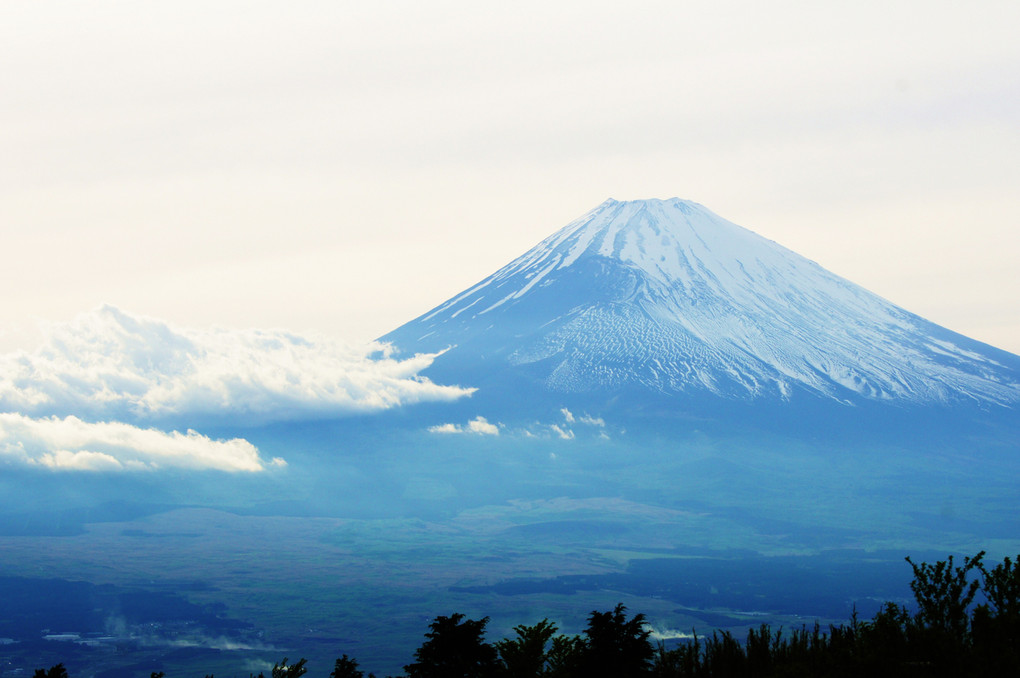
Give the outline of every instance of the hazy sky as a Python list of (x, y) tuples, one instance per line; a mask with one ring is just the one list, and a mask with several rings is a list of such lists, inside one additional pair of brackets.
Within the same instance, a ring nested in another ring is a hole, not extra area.
[(62, 322), (104, 303), (187, 327), (283, 328), (359, 342), (381, 335), (475, 282), (605, 199), (689, 198), (948, 328), (1020, 354), (1020, 234), (1020, 2), (996, 2), (583, 2), (103, 2), (8, 2), (0, 10), (0, 350), (31, 344), (36, 319)]

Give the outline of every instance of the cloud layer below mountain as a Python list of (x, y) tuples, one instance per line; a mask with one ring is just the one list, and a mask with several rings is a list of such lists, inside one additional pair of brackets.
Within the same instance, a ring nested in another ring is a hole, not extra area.
[(35, 419), (20, 414), (0, 413), (0, 458), (53, 470), (88, 471), (158, 470), (167, 468), (212, 469), (230, 472), (252, 472), (265, 470), (267, 466), (285, 466), (286, 462), (278, 457), (264, 463), (254, 445), (242, 439), (213, 440), (194, 431), (166, 433), (155, 429), (145, 429), (119, 422), (88, 423), (74, 416)]
[[(108, 305), (68, 323), (48, 326), (42, 345), (34, 351), (0, 355), (0, 414), (0, 453), (8, 459), (56, 469), (119, 470), (172, 467), (253, 472), (267, 467), (254, 446), (243, 440), (216, 441), (190, 430), (195, 422), (238, 425), (368, 413), (426, 401), (448, 401), (470, 395), (474, 389), (439, 385), (417, 376), (436, 356), (419, 354), (399, 361), (391, 356), (387, 346), (374, 344), (359, 350), (324, 338), (309, 338), (282, 331), (248, 330), (196, 330), (177, 328), (159, 320), (132, 316)], [(150, 426), (184, 428), (189, 431), (165, 433)]]
[(385, 346), (374, 344), (360, 350), (321, 338), (310, 339), (282, 331), (246, 330), (192, 330), (177, 328), (158, 320), (132, 316), (106, 305), (67, 324), (50, 326), (42, 346), (32, 353), (20, 352), (0, 356), (0, 410), (36, 415), (75, 415), (92, 419), (145, 420), (177, 420), (185, 417), (220, 418), (234, 422), (292, 420), (370, 412), (421, 402), (454, 400), (470, 394), (474, 389), (438, 385), (416, 375), (433, 361), (435, 355), (417, 355), (400, 361), (391, 357)]

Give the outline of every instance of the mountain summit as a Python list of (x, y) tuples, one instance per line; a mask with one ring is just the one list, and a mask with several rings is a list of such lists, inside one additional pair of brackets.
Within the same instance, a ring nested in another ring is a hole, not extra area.
[(904, 310), (783, 247), (722, 218), (697, 203), (674, 198), (666, 200), (605, 201), (484, 280), (382, 338), (405, 353), (446, 350), (425, 374), (439, 382), (479, 387), (479, 395), (499, 391), (508, 401), (542, 393), (597, 395), (610, 399), (639, 392), (669, 397), (719, 397), (732, 400), (790, 400), (808, 397), (850, 404), (871, 401), (948, 405), (968, 402), (985, 408), (1014, 407), (1020, 402), (1020, 357), (961, 336)]

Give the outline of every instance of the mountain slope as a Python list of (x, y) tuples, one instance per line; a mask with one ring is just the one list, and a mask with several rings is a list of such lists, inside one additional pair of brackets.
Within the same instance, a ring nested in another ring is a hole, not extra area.
[(877, 401), (924, 404), (972, 403), (984, 408), (1014, 408), (1020, 401), (1020, 358), (959, 335), (904, 310), (804, 258), (687, 200), (606, 201), (478, 284), (381, 338), (404, 352), (448, 350), (425, 374), (438, 381), (501, 390), (507, 398), (519, 398), (531, 391), (570, 394), (646, 393), (654, 396), (717, 397), (739, 400), (788, 400), (808, 395), (837, 402)]

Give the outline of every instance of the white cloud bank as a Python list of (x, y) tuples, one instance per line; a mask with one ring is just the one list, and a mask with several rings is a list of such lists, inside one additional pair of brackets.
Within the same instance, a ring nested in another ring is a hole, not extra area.
[[(158, 422), (188, 423), (207, 420), (235, 424), (302, 419), (377, 411), (419, 402), (452, 400), (472, 394), (473, 389), (438, 385), (417, 375), (433, 361), (435, 355), (418, 355), (400, 361), (391, 357), (387, 346), (375, 344), (359, 350), (322, 338), (308, 338), (281, 331), (194, 330), (177, 328), (159, 320), (132, 316), (108, 305), (66, 323), (46, 327), (43, 343), (36, 351), (0, 354), (0, 460), (56, 470), (99, 471), (151, 470), (171, 468), (253, 472), (287, 464), (279, 457), (265, 462), (254, 445), (243, 439), (213, 440), (192, 430), (167, 432), (143, 426)], [(490, 433), (488, 423), (480, 419), (467, 424), (473, 432)]]
[(49, 326), (42, 347), (31, 353), (23, 351), (0, 356), (0, 411), (14, 411), (34, 415), (74, 415), (97, 419), (144, 420), (200, 416), (229, 418), (232, 422), (300, 419), (376, 411), (426, 401), (449, 401), (471, 394), (473, 389), (438, 385), (416, 375), (430, 364), (436, 355), (418, 355), (402, 360), (392, 359), (385, 346), (375, 344), (359, 350), (322, 338), (311, 339), (282, 331), (244, 330), (193, 330), (177, 328), (158, 320), (132, 316), (113, 307), (104, 306), (69, 323)]
[(185, 434), (177, 432), (167, 433), (154, 429), (144, 429), (120, 422), (89, 423), (75, 417), (34, 419), (20, 414), (0, 413), (0, 458), (56, 470), (99, 471), (149, 470), (168, 468), (197, 469), (213, 469), (231, 472), (254, 472), (263, 470), (268, 466), (285, 466), (283, 459), (274, 458), (268, 464), (261, 459), (255, 446), (242, 439), (214, 440), (190, 430)]

